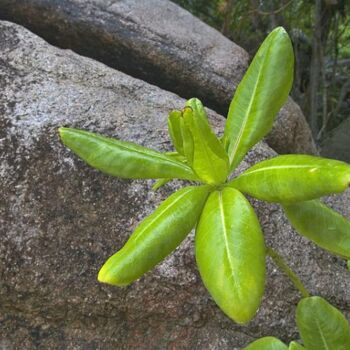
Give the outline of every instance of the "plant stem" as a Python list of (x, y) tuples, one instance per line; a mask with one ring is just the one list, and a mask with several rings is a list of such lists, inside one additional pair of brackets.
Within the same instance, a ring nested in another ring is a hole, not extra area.
[(287, 264), (284, 260), (281, 255), (280, 255), (274, 250), (270, 247), (267, 247), (267, 253), (272, 259), (279, 269), (281, 269), (287, 276), (292, 282), (302, 295), (304, 297), (308, 297), (311, 295), (310, 294), (297, 275), (292, 270)]

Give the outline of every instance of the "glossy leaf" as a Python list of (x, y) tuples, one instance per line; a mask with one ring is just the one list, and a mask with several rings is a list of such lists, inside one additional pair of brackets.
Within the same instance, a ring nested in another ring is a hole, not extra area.
[(207, 121), (204, 109), (199, 100), (195, 99), (191, 99), (187, 104), (183, 112), (184, 123), (186, 129), (191, 134), (193, 142), (193, 154), (191, 166), (201, 180), (209, 184), (219, 184), (224, 182), (228, 174), (228, 157), (222, 145), (215, 135), (211, 130)]
[(192, 98), (186, 102), (185, 106), (191, 108), (195, 118), (197, 122), (197, 125), (200, 129), (202, 134), (217, 154), (221, 154), (224, 159), (226, 154), (220, 141), (215, 134), (211, 127), (209, 123), (207, 114), (203, 105), (201, 101), (196, 98)]
[(350, 259), (350, 221), (341, 215), (334, 211), (318, 200), (309, 201), (283, 205), (285, 212), (293, 227), (301, 234), (314, 242), (321, 247), (331, 252), (346, 258)]
[(248, 201), (241, 193), (234, 189), (225, 188), (221, 191), (215, 191), (210, 194), (204, 208), (197, 226), (195, 242), (196, 258), (200, 274), (206, 287), (219, 307), (231, 318), (239, 323), (246, 323), (254, 316), (260, 304), (264, 289), (265, 275), (265, 249), (263, 237), (259, 223), (255, 213)]
[[(187, 164), (187, 160), (185, 156), (182, 155), (177, 152), (166, 152), (165, 154), (170, 157), (185, 164)], [(159, 188), (163, 186), (169, 182), (173, 180), (173, 178), (162, 178), (164, 179), (159, 179), (153, 184), (152, 189), (153, 191), (157, 191)]]
[(208, 187), (203, 186), (199, 187), (186, 187), (176, 192), (166, 199), (151, 215), (141, 222), (122, 249), (108, 259), (101, 269), (98, 276), (98, 281), (106, 283), (121, 286), (130, 284), (152, 268), (161, 261), (178, 246), (196, 224), (208, 194)]
[(350, 165), (340, 161), (311, 156), (305, 155), (283, 155), (257, 163), (230, 182), (230, 186), (259, 199), (271, 202), (283, 202), (288, 203), (309, 200), (333, 193), (338, 193), (343, 191), (350, 185)]
[(182, 126), (183, 121), (182, 118), (182, 112), (177, 110), (173, 110), (175, 111), (170, 112), (168, 119), (168, 130), (173, 144), (176, 150), (179, 154), (184, 155), (183, 143)]
[[(166, 152), (165, 154), (170, 157), (185, 164), (187, 164), (187, 160), (186, 157), (181, 154), (180, 154), (177, 152)], [(173, 180), (173, 178), (162, 178), (164, 179), (159, 179), (153, 184), (152, 189), (153, 191), (157, 191), (159, 188), (163, 186), (169, 182)]]
[(169, 158), (170, 157), (175, 160), (181, 162), (185, 164), (187, 164), (187, 160), (185, 156), (181, 154), (180, 154), (177, 152), (165, 152), (165, 156), (166, 154)]
[(297, 306), (296, 316), (296, 320), (302, 340), (307, 350), (350, 350), (350, 327), (348, 322), (340, 312), (326, 301), (320, 297), (313, 297), (302, 299)]
[(61, 138), (64, 144), (91, 166), (107, 174), (123, 178), (141, 179), (146, 178), (178, 178), (192, 180), (199, 180), (191, 168), (187, 165), (171, 157), (159, 152), (132, 143), (109, 138), (96, 134), (76, 129), (66, 128), (59, 128)]
[(274, 337), (264, 337), (262, 338), (257, 340), (250, 344), (242, 350), (288, 350), (288, 347), (282, 342), (278, 339)]
[(272, 129), (273, 122), (277, 113), (285, 102), (291, 89), (293, 78), (294, 55), (292, 45), (289, 36), (282, 27), (278, 27), (271, 32), (265, 40), (259, 49), (237, 89), (229, 109), (224, 135), (224, 141), (231, 164), (232, 171), (240, 162), (249, 149), (265, 136)]
[(307, 349), (298, 343), (294, 341), (292, 341), (289, 345), (289, 346), (288, 350), (305, 350)]
[(185, 124), (183, 117), (181, 120), (181, 129), (183, 142), (183, 146), (184, 154), (186, 158), (187, 162), (187, 164), (193, 167), (194, 149), (194, 140), (192, 134), (189, 129)]

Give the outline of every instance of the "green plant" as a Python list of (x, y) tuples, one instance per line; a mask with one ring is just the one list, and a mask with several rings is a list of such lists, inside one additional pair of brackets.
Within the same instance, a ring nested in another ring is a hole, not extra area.
[(348, 322), (341, 312), (320, 297), (315, 296), (302, 299), (297, 306), (296, 315), (296, 321), (304, 347), (295, 341), (290, 342), (289, 347), (278, 339), (273, 337), (264, 337), (248, 345), (244, 350), (299, 350), (303, 349), (308, 350), (346, 350), (350, 349), (350, 326)]
[(314, 199), (321, 196), (345, 190), (350, 182), (350, 166), (342, 162), (303, 155), (284, 155), (258, 163), (230, 182), (228, 177), (241, 161), (249, 149), (264, 137), (271, 129), (275, 116), (287, 98), (292, 84), (293, 72), (293, 52), (289, 37), (283, 28), (276, 28), (266, 39), (258, 51), (237, 90), (231, 104), (223, 137), (219, 140), (209, 125), (204, 107), (198, 99), (190, 99), (182, 111), (171, 111), (168, 120), (169, 134), (177, 152), (160, 153), (131, 143), (108, 138), (88, 132), (69, 128), (60, 128), (59, 132), (63, 143), (90, 165), (108, 174), (124, 178), (159, 179), (153, 188), (157, 188), (174, 178), (183, 179), (201, 183), (203, 185), (186, 187), (171, 195), (149, 217), (142, 221), (123, 248), (107, 260), (98, 274), (99, 281), (120, 286), (130, 284), (153, 267), (176, 248), (196, 224), (195, 250), (198, 268), (205, 285), (215, 301), (228, 316), (239, 323), (246, 323), (253, 317), (260, 304), (264, 289), (266, 253), (270, 254), (291, 278), (304, 296), (309, 295), (299, 280), (275, 252), (270, 247), (266, 251), (262, 232), (256, 214), (243, 193), (247, 193), (257, 198), (282, 203), (289, 218), (298, 231), (324, 248), (350, 259), (350, 222)]

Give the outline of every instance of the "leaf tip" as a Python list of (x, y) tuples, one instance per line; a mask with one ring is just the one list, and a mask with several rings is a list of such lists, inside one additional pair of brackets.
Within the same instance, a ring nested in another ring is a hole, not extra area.
[(279, 26), (277, 27), (272, 31), (282, 33), (287, 33), (285, 29), (283, 28), (285, 27)]
[(106, 268), (105, 267), (106, 265), (104, 264), (101, 269), (100, 269), (98, 274), (97, 279), (100, 283), (105, 283), (110, 284), (110, 278), (108, 276), (108, 272)]
[(110, 267), (107, 261), (102, 267), (99, 272), (97, 278), (98, 282), (106, 284), (118, 286), (122, 286), (126, 284), (124, 284), (119, 282), (116, 277), (113, 273), (111, 273)]
[(67, 137), (69, 137), (69, 132), (71, 129), (64, 127), (59, 127), (58, 129), (58, 133), (60, 138), (63, 143), (65, 143), (66, 140), (67, 142)]
[(61, 138), (62, 138), (65, 132), (65, 130), (68, 128), (63, 127), (59, 127), (58, 129), (58, 133), (60, 137)]
[(199, 98), (193, 97), (186, 101), (185, 106), (185, 107), (189, 107), (193, 108), (194, 107), (199, 106), (203, 107), (201, 100), (197, 99)]
[(132, 281), (123, 278), (118, 271), (118, 265), (114, 259), (115, 257), (118, 253), (116, 253), (105, 262), (101, 268), (98, 273), (97, 280), (101, 283), (103, 283), (116, 286), (121, 287), (129, 285)]

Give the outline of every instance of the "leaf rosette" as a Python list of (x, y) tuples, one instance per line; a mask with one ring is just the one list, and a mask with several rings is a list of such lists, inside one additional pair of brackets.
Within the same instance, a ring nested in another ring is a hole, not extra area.
[[(141, 222), (122, 249), (108, 259), (101, 269), (97, 278), (102, 282), (120, 286), (128, 285), (150, 270), (175, 249), (192, 229), (196, 228), (195, 246), (196, 258), (200, 274), (207, 289), (223, 312), (238, 323), (247, 323), (253, 318), (260, 305), (264, 290), (265, 278), (265, 257), (272, 249), (266, 249), (261, 228), (257, 217), (245, 194), (260, 199), (281, 204), (293, 226), (297, 231), (323, 248), (350, 260), (350, 221), (318, 201), (321, 196), (344, 191), (350, 184), (350, 165), (339, 161), (304, 155), (282, 155), (256, 164), (232, 180), (227, 180), (250, 149), (271, 130), (276, 115), (285, 102), (291, 89), (293, 78), (294, 55), (290, 38), (284, 29), (280, 27), (272, 31), (264, 41), (239, 85), (230, 105), (223, 137), (219, 139), (209, 124), (206, 111), (201, 102), (195, 98), (188, 100), (183, 110), (174, 110), (169, 114), (168, 129), (175, 151), (163, 153), (134, 144), (71, 128), (60, 128), (59, 133), (64, 144), (91, 166), (113, 176), (135, 179), (156, 179), (154, 190), (176, 178), (191, 181), (192, 185), (175, 192), (158, 207), (155, 212)], [(283, 349), (277, 342), (274, 348)]]

